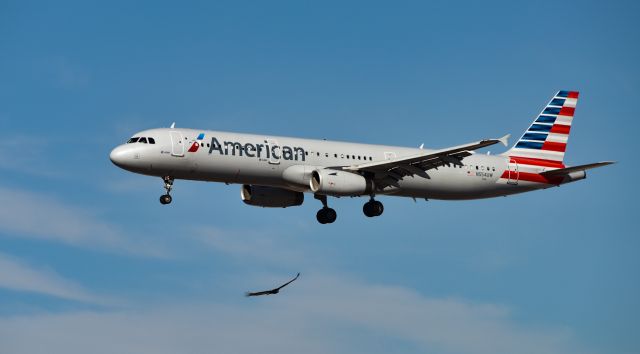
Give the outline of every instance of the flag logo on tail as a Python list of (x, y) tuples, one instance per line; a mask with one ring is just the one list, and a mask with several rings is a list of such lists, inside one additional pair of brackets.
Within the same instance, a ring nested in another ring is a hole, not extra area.
[(509, 152), (509, 156), (546, 160), (561, 163), (563, 160), (579, 94), (577, 91), (568, 91), (564, 90), (558, 92), (551, 100)]

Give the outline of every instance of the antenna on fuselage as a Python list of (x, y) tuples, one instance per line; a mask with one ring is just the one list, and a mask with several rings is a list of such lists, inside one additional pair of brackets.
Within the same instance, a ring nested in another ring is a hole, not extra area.
[(423, 149), (424, 147), (424, 143), (422, 143), (419, 148), (419, 149)]
[(175, 127), (175, 122), (173, 122), (170, 127), (172, 129), (176, 128)]

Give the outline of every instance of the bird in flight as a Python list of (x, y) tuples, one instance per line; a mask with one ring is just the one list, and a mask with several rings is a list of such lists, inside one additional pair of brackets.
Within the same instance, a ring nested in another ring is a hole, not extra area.
[(296, 273), (298, 274), (294, 278), (280, 286), (276, 288), (270, 290), (255, 292), (246, 292), (245, 296), (249, 297), (267, 295), (278, 294), (280, 290), (294, 281), (300, 276), (300, 273)]

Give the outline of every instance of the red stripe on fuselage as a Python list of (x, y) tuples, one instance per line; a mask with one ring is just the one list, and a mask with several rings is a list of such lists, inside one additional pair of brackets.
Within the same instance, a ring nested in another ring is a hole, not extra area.
[(542, 175), (536, 173), (522, 172), (517, 172), (511, 171), (511, 176), (509, 170), (505, 170), (501, 176), (501, 178), (515, 180), (516, 175), (518, 181), (524, 181), (541, 183), (550, 184), (556, 185), (562, 183), (563, 177), (556, 176), (554, 177), (546, 177)]
[(521, 164), (532, 165), (536, 166), (547, 167), (564, 168), (565, 166), (561, 161), (557, 161), (544, 159), (533, 158), (513, 156), (510, 156), (510, 159), (515, 160), (516, 163)]

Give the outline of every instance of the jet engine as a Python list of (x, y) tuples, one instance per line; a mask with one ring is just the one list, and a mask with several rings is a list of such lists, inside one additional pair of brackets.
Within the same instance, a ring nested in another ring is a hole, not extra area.
[(344, 171), (328, 169), (320, 169), (312, 172), (310, 183), (310, 187), (313, 192), (325, 195), (340, 196), (359, 196), (365, 194), (369, 194), (372, 188), (372, 181), (359, 174)]
[(304, 200), (304, 195), (303, 193), (280, 188), (263, 186), (249, 185), (243, 185), (241, 189), (241, 198), (245, 204), (254, 206), (267, 207), (279, 207), (284, 208), (294, 206), (298, 206), (302, 204)]

